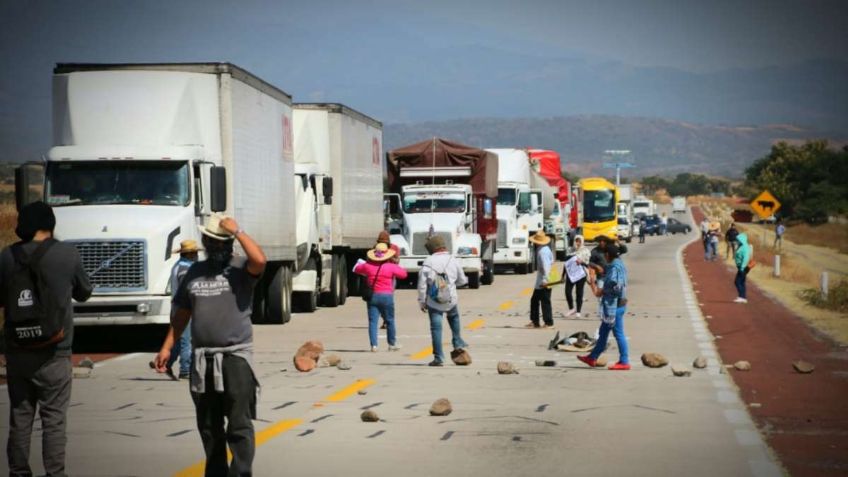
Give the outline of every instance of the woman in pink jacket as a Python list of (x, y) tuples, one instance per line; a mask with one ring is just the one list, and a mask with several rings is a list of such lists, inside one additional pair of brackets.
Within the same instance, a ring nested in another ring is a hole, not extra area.
[(373, 250), (367, 252), (368, 261), (358, 260), (353, 270), (355, 274), (363, 276), (362, 286), (373, 290), (370, 300), (367, 300), (367, 311), (369, 323), (369, 335), (372, 353), (377, 351), (378, 335), (378, 323), (381, 315), (387, 324), (388, 351), (398, 351), (401, 347), (396, 341), (395, 311), (393, 294), (394, 290), (394, 280), (407, 278), (407, 271), (391, 261), (396, 252), (383, 243), (378, 243)]

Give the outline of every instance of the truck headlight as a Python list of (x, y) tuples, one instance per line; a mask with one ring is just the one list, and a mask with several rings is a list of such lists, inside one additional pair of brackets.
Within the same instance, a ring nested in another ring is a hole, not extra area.
[(459, 247), (457, 253), (459, 255), (478, 255), (478, 251), (476, 247)]

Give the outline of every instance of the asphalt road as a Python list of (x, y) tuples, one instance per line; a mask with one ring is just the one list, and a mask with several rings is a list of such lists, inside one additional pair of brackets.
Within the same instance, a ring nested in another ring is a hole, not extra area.
[[(415, 304), (415, 290), (398, 290), (396, 298), (401, 352), (388, 352), (383, 334), (379, 353), (369, 352), (364, 304), (356, 297), (340, 308), (297, 315), (285, 326), (255, 326), (256, 364), (262, 387), (254, 475), (399, 475), (403, 476), (630, 475), (779, 475), (781, 471), (755, 428), (730, 378), (719, 370), (715, 348), (677, 254), (690, 236), (649, 237), (646, 244), (632, 244), (625, 259), (630, 275), (630, 308), (626, 324), (633, 369), (624, 373), (586, 367), (571, 353), (546, 350), (555, 330), (525, 330), (532, 276), (498, 275), (494, 285), (460, 292), (463, 332), (474, 362), (468, 367), (429, 368), (429, 323)], [(99, 363), (91, 378), (75, 380), (69, 423), (68, 469), (71, 476), (201, 475), (203, 456), (186, 381), (173, 382), (148, 370), (149, 352), (137, 352)], [(310, 338), (323, 341), (328, 353), (340, 355), (353, 369), (320, 368), (310, 373), (297, 373), (290, 360), (297, 347)], [(673, 377), (670, 368), (650, 369), (638, 362), (643, 352), (661, 352), (674, 364), (689, 367), (697, 355), (708, 357), (709, 367), (684, 378)], [(567, 319), (562, 285), (554, 290), (555, 327), (565, 335), (578, 331), (595, 332), (597, 316)], [(453, 403), (452, 415), (434, 418), (427, 412), (433, 400), (445, 397)], [(8, 397), (0, 396), (0, 433), (7, 435)], [(497, 375), (498, 361), (513, 361), (521, 374)], [(366, 408), (377, 412), (381, 421), (363, 424), (359, 416)], [(33, 438), (33, 463), (40, 469), (40, 431)], [(555, 367), (535, 367), (537, 358), (557, 361)], [(613, 341), (606, 356), (614, 363), (618, 353)], [(590, 298), (583, 311), (595, 311), (597, 302)]]

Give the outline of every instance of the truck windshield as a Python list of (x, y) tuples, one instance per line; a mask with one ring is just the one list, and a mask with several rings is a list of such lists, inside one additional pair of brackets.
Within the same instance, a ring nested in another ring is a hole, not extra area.
[(519, 200), (517, 208), (520, 213), (529, 213), (531, 210), (531, 192), (521, 192), (519, 195)]
[(516, 205), (516, 190), (511, 188), (502, 188), (498, 190), (497, 205), (505, 205), (512, 206)]
[(46, 197), (49, 204), (54, 206), (77, 205), (141, 204), (148, 205), (181, 206), (188, 205), (190, 198), (188, 162), (182, 161), (100, 161), (53, 162), (49, 164), (46, 171)]
[(404, 195), (403, 202), (404, 213), (415, 213), (432, 212), (445, 213), (464, 212), (466, 203), (465, 196), (461, 194), (451, 194), (435, 192), (422, 192), (418, 193), (408, 193)]
[(616, 214), (615, 203), (615, 193), (611, 190), (600, 190), (598, 191), (585, 191), (584, 196), (584, 209), (583, 213), (584, 217), (584, 222), (601, 222), (613, 220)]

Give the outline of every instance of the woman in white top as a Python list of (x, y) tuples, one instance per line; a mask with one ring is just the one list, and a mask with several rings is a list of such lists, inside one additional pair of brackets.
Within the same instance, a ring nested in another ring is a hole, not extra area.
[[(586, 283), (586, 276), (572, 283), (566, 272), (566, 281), (565, 294), (569, 309), (565, 316), (570, 316), (575, 315), (580, 318), (582, 308), (584, 287)], [(573, 246), (569, 247), (566, 260), (576, 257), (577, 263), (585, 268), (590, 263), (591, 252), (584, 244), (584, 237), (581, 235), (576, 235), (573, 242)], [(576, 287), (576, 306), (571, 293)]]

